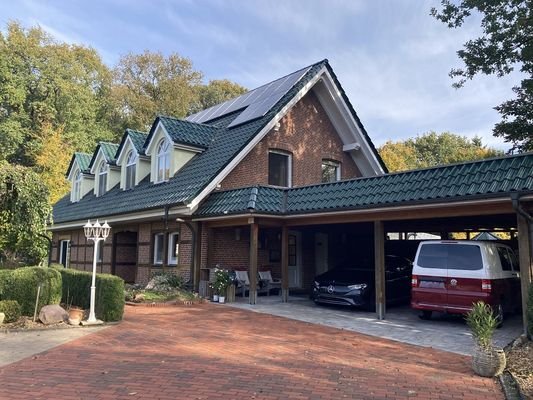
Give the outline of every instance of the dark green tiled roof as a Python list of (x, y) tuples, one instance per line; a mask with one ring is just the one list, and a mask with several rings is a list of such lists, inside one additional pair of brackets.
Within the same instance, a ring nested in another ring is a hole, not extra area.
[[(92, 157), (91, 155), (86, 153), (76, 152), (72, 157), (68, 168), (66, 174), (66, 176), (68, 176), (74, 164), (74, 160), (77, 163), (80, 169), (83, 173), (90, 173), (90, 171), (89, 167)], [(70, 198), (70, 194), (66, 197)]]
[[(156, 126), (158, 121), (162, 121), (161, 122), (171, 137), (174, 143), (189, 145), (203, 148), (207, 148), (212, 140), (217, 128), (209, 125), (196, 123), (165, 116), (159, 116), (153, 125)], [(151, 137), (154, 132), (150, 132)]]
[(97, 154), (101, 148), (106, 162), (110, 164), (114, 164), (116, 160), (116, 153), (120, 145), (106, 142), (100, 142), (96, 148), (94, 153), (88, 166), (89, 171), (93, 166), (93, 165), (96, 160)]
[[(308, 213), (383, 207), (411, 203), (463, 200), (468, 199), (507, 195), (511, 192), (533, 192), (533, 153), (453, 165), (390, 174), (377, 177), (365, 178), (287, 189), (278, 189), (259, 187), (254, 208), (244, 207), (246, 194), (255, 188), (245, 188), (212, 194), (194, 214), (199, 217), (245, 213), (252, 211), (265, 213), (290, 215)], [(232, 201), (229, 208), (223, 207), (228, 198), (240, 197), (240, 201)]]
[(130, 129), (126, 129), (126, 132), (129, 136), (130, 137), (135, 148), (139, 154), (143, 154), (144, 147), (146, 140), (148, 136), (147, 134), (142, 132)]
[[(164, 207), (170, 205), (182, 205), (195, 198), (222, 170), (273, 118), (323, 67), (328, 65), (327, 59), (312, 66), (309, 70), (287, 93), (275, 106), (262, 117), (230, 129), (224, 123), (229, 124), (238, 114), (223, 117), (218, 120), (210, 122), (212, 135), (209, 145), (202, 153), (197, 155), (166, 183), (154, 185), (147, 178), (133, 189), (126, 191), (121, 190), (118, 185), (104, 195), (97, 197), (90, 193), (86, 195), (77, 203), (71, 203), (68, 194), (54, 205), (54, 222), (58, 223), (91, 218), (99, 218), (112, 215)], [(204, 123), (195, 125), (207, 126)]]

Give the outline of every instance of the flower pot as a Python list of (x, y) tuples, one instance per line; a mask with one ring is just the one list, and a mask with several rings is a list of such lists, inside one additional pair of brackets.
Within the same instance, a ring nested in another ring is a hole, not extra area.
[(213, 302), (218, 302), (219, 300), (219, 295), (213, 295)]
[(484, 377), (493, 377), (501, 374), (505, 368), (506, 364), (506, 357), (504, 352), (502, 349), (491, 347), (487, 348), (483, 348), (479, 346), (476, 346), (473, 353), (472, 360), (472, 367), (475, 373)]
[(225, 296), (219, 296), (219, 303), (225, 303)]
[(79, 325), (84, 315), (84, 310), (80, 308), (76, 307), (71, 307), (68, 311), (69, 316), (68, 319), (69, 324), (77, 326), (78, 325)]

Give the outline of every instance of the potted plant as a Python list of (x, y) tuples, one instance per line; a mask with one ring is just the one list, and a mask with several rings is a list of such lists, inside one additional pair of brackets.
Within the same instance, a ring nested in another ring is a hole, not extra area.
[(494, 346), (492, 340), (493, 334), (498, 325), (498, 319), (494, 314), (491, 306), (481, 301), (473, 304), (472, 310), (466, 315), (466, 321), (472, 332), (472, 335), (476, 343), (473, 353), (472, 360), (472, 365), (474, 372), (481, 376), (488, 377), (496, 376), (502, 373), (506, 364), (506, 358), (503, 349)]
[(213, 287), (218, 295), (218, 300), (221, 304), (225, 302), (225, 298), (226, 290), (232, 282), (230, 275), (228, 270), (216, 268), (214, 274), (214, 278)]

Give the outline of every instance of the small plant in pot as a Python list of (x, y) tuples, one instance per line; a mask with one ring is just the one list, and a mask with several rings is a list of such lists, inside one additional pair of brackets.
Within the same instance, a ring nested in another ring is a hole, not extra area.
[(220, 269), (216, 268), (214, 275), (215, 279), (212, 285), (215, 291), (218, 295), (218, 300), (221, 304), (225, 302), (225, 296), (227, 288), (231, 285), (232, 281), (228, 270)]
[(500, 375), (503, 371), (506, 365), (506, 358), (503, 349), (494, 346), (492, 340), (493, 334), (498, 325), (498, 319), (494, 314), (491, 306), (481, 301), (473, 304), (472, 310), (467, 314), (466, 319), (467, 324), (470, 328), (474, 339), (476, 343), (473, 353), (472, 360), (472, 366), (475, 373), (481, 376), (490, 377)]

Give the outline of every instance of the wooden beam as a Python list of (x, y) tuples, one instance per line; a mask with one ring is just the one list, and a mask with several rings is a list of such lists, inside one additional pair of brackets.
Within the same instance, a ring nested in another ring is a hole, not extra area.
[(520, 215), (517, 215), (518, 235), (518, 246), (520, 270), (521, 290), (522, 310), (523, 326), (524, 332), (527, 336), (527, 308), (528, 292), (532, 277), (531, 275), (533, 266), (532, 263), (531, 245), (532, 237), (531, 237), (528, 223), (526, 219)]
[(224, 227), (228, 227), (248, 225), (248, 217), (236, 217), (234, 218), (210, 220), (208, 220), (204, 221), (204, 223), (207, 227), (211, 228)]
[(384, 238), (384, 229), (382, 221), (374, 221), (374, 244), (375, 266), (376, 311), (377, 317), (379, 320), (385, 319), (386, 306), (385, 308), (386, 301), (385, 278), (385, 261)]
[(288, 302), (289, 290), (289, 281), (288, 258), (288, 227), (284, 225), (281, 232), (281, 271), (282, 289), (281, 287), (282, 293), (282, 302)]
[(249, 270), (248, 272), (250, 284), (249, 287), (249, 304), (256, 304), (257, 296), (257, 285), (258, 263), (258, 231), (259, 229), (258, 224), (254, 223), (250, 225), (250, 245), (249, 266)]

